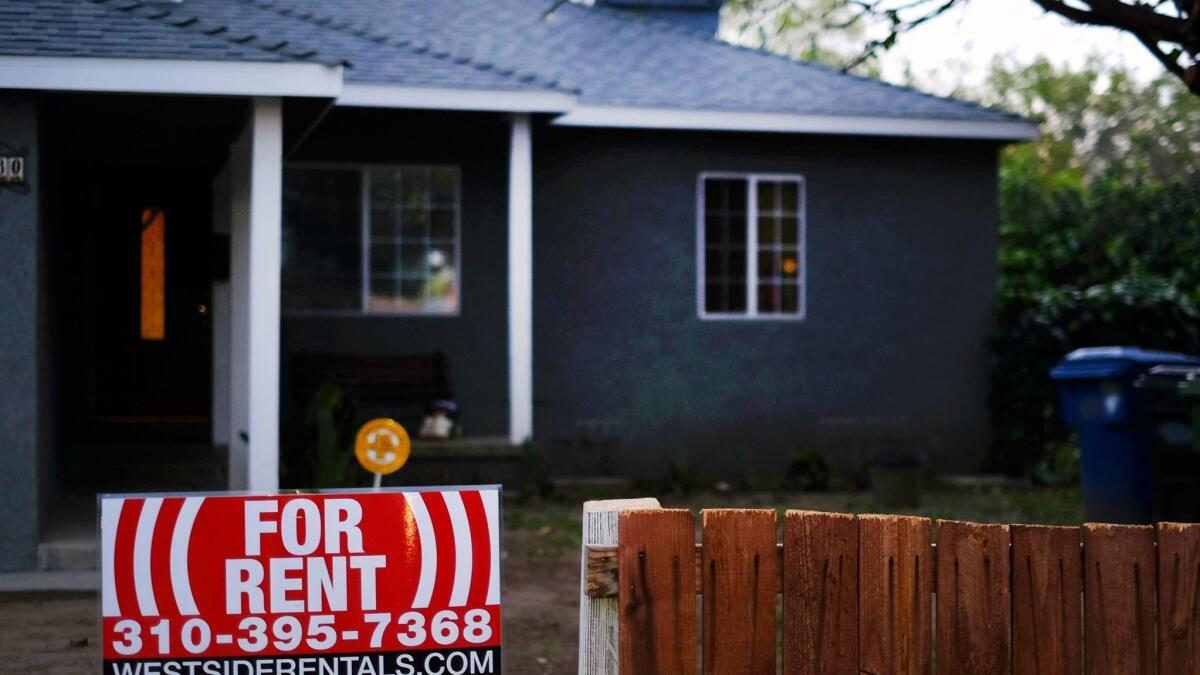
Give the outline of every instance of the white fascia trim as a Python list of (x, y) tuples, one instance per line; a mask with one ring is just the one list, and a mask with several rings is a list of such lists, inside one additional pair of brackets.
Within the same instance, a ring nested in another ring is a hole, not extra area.
[(983, 122), (979, 121), (793, 114), (599, 106), (580, 106), (551, 121), (559, 126), (769, 132), (850, 135), (952, 138), (963, 138), (1014, 141), (1034, 140), (1038, 134), (1037, 126), (1028, 122), (1016, 121)]
[(357, 107), (485, 111), (562, 113), (574, 107), (575, 97), (565, 93), (546, 91), (481, 90), (356, 84), (346, 84), (336, 102), (338, 106)]
[(335, 98), (342, 90), (343, 67), (312, 63), (177, 60), (165, 59), (1, 56), (0, 61), (0, 89), (23, 89), (57, 91), (250, 96), (281, 96)]

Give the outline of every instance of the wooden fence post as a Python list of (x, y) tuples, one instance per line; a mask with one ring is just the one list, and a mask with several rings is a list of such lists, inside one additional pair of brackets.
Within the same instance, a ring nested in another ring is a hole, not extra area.
[(616, 546), (618, 542), (618, 516), (621, 511), (632, 510), (657, 509), (661, 506), (656, 498), (589, 501), (583, 505), (581, 567), (581, 582), (579, 640), (579, 675), (617, 675), (619, 666), (618, 643), (618, 601), (616, 597), (593, 597), (588, 593), (587, 550), (589, 546)]

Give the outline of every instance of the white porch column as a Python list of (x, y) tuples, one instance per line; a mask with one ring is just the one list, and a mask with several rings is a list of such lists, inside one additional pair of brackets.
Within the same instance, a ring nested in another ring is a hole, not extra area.
[(512, 117), (511, 130), (509, 180), (508, 258), (509, 387), (510, 413), (510, 442), (514, 444), (522, 443), (531, 437), (533, 432), (532, 387), (533, 374), (532, 317), (532, 270), (533, 256), (532, 207), (532, 160), (530, 119), (528, 114), (519, 114)]
[(231, 150), (231, 268), (230, 441), (230, 488), (274, 491), (278, 486), (279, 367), (280, 327), (282, 156), (282, 104), (279, 98), (255, 98), (247, 127)]

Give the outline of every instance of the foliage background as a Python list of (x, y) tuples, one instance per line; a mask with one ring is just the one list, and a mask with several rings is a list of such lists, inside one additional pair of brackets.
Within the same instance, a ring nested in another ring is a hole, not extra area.
[(1079, 71), (1056, 67), (1043, 59), (1025, 66), (997, 62), (979, 99), (1041, 121), (1044, 135), (1036, 142), (1004, 150), (1000, 174), (999, 270), (990, 401), (993, 417), (993, 445), (990, 468), (1052, 481), (1070, 479), (1075, 471), (1075, 450), (1059, 420), (1055, 390), (1045, 374), (1065, 353), (1082, 346), (1132, 345), (1200, 354), (1200, 106), (1200, 101), (1167, 76), (1141, 83), (1124, 70), (1094, 58)]
[[(951, 91), (957, 96), (1015, 112), (1040, 122), (1042, 134), (1035, 142), (1005, 148), (1000, 164), (1000, 216), (998, 276), (990, 401), (993, 421), (993, 446), (985, 468), (1052, 482), (1070, 480), (1077, 469), (1077, 450), (1059, 419), (1057, 396), (1047, 371), (1067, 353), (1078, 347), (1123, 344), (1200, 354), (1200, 100), (1166, 72), (1148, 81), (1096, 54), (1078, 69), (1057, 65), (1043, 58), (1027, 64), (997, 59), (981, 86), (920, 79), (910, 71), (907, 84), (926, 90)], [(871, 75), (878, 63), (856, 58), (879, 32), (844, 0), (730, 0), (723, 16), (723, 36), (737, 42)], [(964, 77), (949, 54), (942, 78)]]

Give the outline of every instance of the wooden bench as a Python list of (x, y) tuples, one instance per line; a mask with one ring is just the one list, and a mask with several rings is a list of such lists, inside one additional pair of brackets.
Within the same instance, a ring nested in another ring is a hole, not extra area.
[(694, 675), (700, 643), (703, 673), (765, 675), (776, 673), (776, 650), (781, 642), (784, 675), (930, 674), (934, 662), (938, 674), (1009, 674), (1136, 675), (1200, 673), (1200, 524), (1045, 526), (983, 524), (940, 520), (935, 525), (927, 518), (786, 511), (779, 544), (776, 510), (703, 510), (699, 544), (694, 516), (689, 510), (662, 509), (654, 499), (587, 503), (584, 508), (579, 673), (634, 675)]
[(432, 400), (451, 397), (446, 359), (442, 353), (397, 355), (377, 355), (301, 352), (293, 356), (291, 378), (296, 405), (306, 406), (316, 391), (328, 381), (334, 381), (356, 397), (362, 414), (394, 416), (411, 429), (419, 428), (425, 405)]

